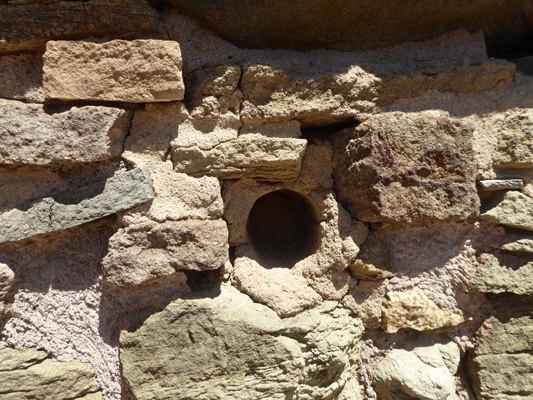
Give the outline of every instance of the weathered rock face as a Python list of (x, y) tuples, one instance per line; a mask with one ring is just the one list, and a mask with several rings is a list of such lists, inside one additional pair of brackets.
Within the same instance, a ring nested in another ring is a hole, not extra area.
[(0, 323), (2, 323), (4, 319), (10, 316), (11, 307), (10, 302), (11, 298), (15, 291), (16, 281), (14, 271), (11, 270), (7, 264), (0, 263)]
[(306, 147), (306, 140), (300, 139), (266, 138), (262, 136), (247, 135), (236, 140), (223, 143), (208, 151), (203, 151), (197, 147), (189, 148), (176, 147), (173, 151), (174, 170), (178, 172), (187, 173), (194, 176), (215, 175), (222, 179), (253, 178), (258, 180), (277, 181), (289, 181), (297, 178), (301, 167), (302, 160)]
[(176, 274), (176, 270), (197, 270), (201, 271), (221, 268), (228, 261), (227, 228), (225, 222), (221, 220), (185, 220), (183, 221), (168, 221), (164, 223), (157, 223), (150, 221), (143, 224), (136, 224), (125, 228), (114, 235), (110, 242), (109, 252), (103, 261), (104, 275), (107, 282), (120, 286), (134, 286)]
[(410, 222), (428, 219), (463, 219), (478, 214), (479, 202), (475, 186), (475, 166), (471, 151), (471, 133), (451, 118), (446, 113), (429, 111), (415, 115), (399, 113), (383, 114), (373, 117), (353, 130), (346, 130), (334, 139), (336, 166), (334, 172), (337, 192), (341, 201), (350, 205), (352, 217), (371, 222), (386, 221)]
[(45, 94), (47, 99), (110, 101), (139, 103), (138, 102), (174, 101), (183, 99), (184, 89), (181, 71), (182, 62), (180, 49), (178, 43), (172, 41), (150, 40), (115, 40), (105, 43), (98, 43), (78, 41), (51, 41), (47, 43), (46, 51), (43, 57), (43, 79)]
[(491, 329), (488, 335), (472, 355), (468, 366), (470, 374), (474, 382), (474, 388), (478, 398), (492, 400), (492, 399), (519, 400), (530, 398), (533, 391), (533, 375), (531, 369), (533, 344), (531, 297), (524, 296), (520, 297), (506, 296), (494, 302), (493, 306), (495, 310), (494, 316), (490, 318)]
[(378, 365), (374, 372), (374, 386), (382, 400), (393, 400), (401, 398), (412, 398), (428, 400), (457, 400), (454, 377), (460, 361), (460, 352), (458, 346), (445, 337), (418, 336), (413, 339), (404, 341), (399, 347), (392, 350)]
[(0, 164), (13, 166), (28, 165), (44, 165), (98, 162), (120, 156), (124, 140), (129, 128), (130, 112), (116, 108), (96, 106), (73, 107), (69, 109), (58, 109), (51, 113), (41, 105), (25, 103), (0, 99)]
[(403, 328), (414, 329), (420, 331), (431, 330), (449, 326), (453, 326), (461, 324), (464, 320), (463, 315), (448, 313), (440, 308), (419, 289), (414, 289), (406, 292), (391, 292), (387, 293), (387, 300), (385, 303), (383, 311), (383, 329), (389, 333), (394, 333)]
[(498, 146), (493, 156), (493, 162), (495, 166), (499, 168), (528, 169), (533, 169), (533, 112), (519, 114), (513, 114), (506, 119), (499, 134), (499, 139)]
[(251, 1), (221, 1), (164, 0), (165, 2), (202, 20), (206, 21), (218, 34), (243, 47), (328, 48), (344, 50), (357, 50), (389, 46), (397, 43), (433, 37), (443, 32), (463, 27), (473, 31), (484, 30), (492, 42), (497, 44), (525, 36), (527, 30), (523, 23), (515, 21), (521, 12), (524, 0), (514, 0), (507, 3), (503, 10), (497, 0), (479, 0), (466, 2), (456, 1), (440, 4), (424, 0), (418, 0), (406, 8), (404, 3), (392, 0), (373, 1), (367, 0), (352, 1), (314, 0), (296, 6), (291, 1), (280, 1), (273, 3), (258, 3)]
[(153, 191), (149, 175), (145, 169), (139, 168), (80, 189), (62, 193), (54, 197), (48, 197), (34, 203), (26, 210), (14, 209), (0, 215), (0, 225), (2, 232), (0, 236), (0, 242), (18, 241), (35, 235), (67, 229), (129, 209), (144, 203), (153, 199)]
[[(472, 288), (485, 293), (504, 293), (527, 294), (533, 294), (533, 282), (532, 278), (533, 266), (533, 257), (527, 255), (523, 256), (503, 253), (496, 256), (491, 254), (486, 254), (480, 258), (481, 267), (471, 281)], [(507, 251), (520, 250), (523, 248), (517, 249), (507, 245)]]
[(348, 311), (336, 308), (332, 302), (293, 318), (281, 319), (269, 308), (254, 303), (247, 297), (230, 288), (224, 288), (218, 297), (193, 300), (178, 300), (168, 305), (165, 310), (148, 318), (140, 328), (123, 336), (121, 340), (121, 358), (126, 382), (138, 400), (200, 398), (225, 399), (285, 398), (306, 399), (362, 398), (355, 377), (357, 369), (359, 340), (362, 330), (360, 321), (350, 316)]
[(0, 5), (0, 25), (6, 27), (0, 35), (0, 53), (34, 50), (42, 50), (48, 40), (66, 38), (99, 37), (111, 35), (131, 35), (156, 34), (158, 26), (158, 14), (145, 0), (101, 0), (44, 2), (37, 0), (32, 0), (21, 3), (5, 2)]
[[(378, 106), (388, 104), (397, 99), (415, 97), (428, 90), (458, 93), (478, 93), (495, 87), (501, 82), (510, 81), (515, 66), (508, 63), (487, 58), (482, 35), (459, 30), (427, 41), (422, 50), (412, 44), (399, 45), (387, 49), (356, 53), (345, 53), (330, 51), (320, 51), (308, 53), (284, 52), (257, 53), (244, 63), (241, 84), (243, 95), (241, 117), (244, 122), (261, 121), (277, 122), (296, 119), (306, 126), (318, 126), (366, 119), (375, 112)], [(449, 46), (455, 47), (455, 52), (450, 55)]]
[(84, 400), (100, 400), (102, 397), (94, 376), (94, 372), (89, 365), (76, 361), (61, 363), (50, 360), (45, 352), (32, 349), (16, 350), (0, 346), (0, 396), (7, 400), (28, 400), (32, 399), (53, 400), (79, 399)]
[(479, 216), (480, 218), (488, 222), (497, 223), (510, 227), (528, 230), (533, 230), (533, 199), (517, 191), (509, 191), (498, 197), (493, 201), (494, 206)]

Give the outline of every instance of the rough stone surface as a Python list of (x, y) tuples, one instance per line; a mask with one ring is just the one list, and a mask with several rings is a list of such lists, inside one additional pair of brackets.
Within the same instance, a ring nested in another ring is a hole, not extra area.
[(37, 104), (28, 104), (17, 101), (7, 100), (0, 100), (0, 164), (15, 166), (24, 164), (35, 165), (44, 165), (98, 162), (120, 156), (124, 140), (129, 128), (130, 112), (120, 109), (101, 106), (95, 106), (73, 107), (69, 109), (58, 109), (52, 112)]
[(148, 172), (144, 169), (139, 168), (76, 190), (62, 193), (54, 197), (47, 197), (30, 205), (25, 209), (14, 209), (0, 215), (0, 225), (2, 233), (0, 237), (0, 242), (15, 241), (37, 235), (66, 229), (117, 213), (144, 203), (153, 199), (153, 190)]
[(388, 333), (394, 333), (401, 329), (412, 329), (421, 331), (437, 329), (442, 327), (459, 325), (465, 321), (462, 315), (449, 313), (438, 307), (422, 290), (416, 288), (405, 292), (388, 292), (386, 301), (383, 308), (383, 320), (382, 327)]
[(530, 111), (525, 113), (514, 113), (506, 119), (500, 131), (498, 145), (493, 155), (493, 163), (497, 168), (529, 169), (533, 169), (533, 112)]
[(532, 298), (525, 296), (505, 296), (495, 300), (493, 304), (494, 314), (489, 321), (491, 328), (488, 335), (470, 356), (468, 366), (473, 385), (478, 398), (490, 400), (525, 400), (531, 398), (533, 391), (533, 372), (531, 368), (533, 364), (533, 328), (533, 315), (531, 307)]
[(297, 178), (300, 170), (307, 142), (301, 139), (268, 138), (258, 135), (247, 135), (235, 140), (223, 143), (208, 151), (203, 151), (197, 147), (187, 148), (175, 147), (172, 156), (175, 171), (197, 176), (206, 175), (215, 175), (222, 179), (253, 178), (260, 180), (275, 181), (293, 180)]
[(506, 226), (533, 231), (533, 199), (517, 191), (507, 191), (503, 196), (499, 196), (492, 202), (493, 207), (490, 208), (485, 212), (480, 215), (480, 218), (488, 222), (501, 224)]
[(395, 0), (374, 1), (370, 0), (354, 1), (314, 0), (296, 5), (290, 1), (259, 3), (252, 1), (221, 1), (164, 0), (165, 2), (204, 21), (220, 35), (242, 47), (263, 48), (279, 47), (307, 49), (312, 48), (332, 48), (347, 51), (389, 46), (397, 43), (434, 37), (444, 32), (462, 27), (474, 32), (482, 29), (487, 35), (490, 43), (496, 46), (504, 45), (527, 36), (527, 28), (524, 23), (517, 24), (516, 20), (521, 13), (524, 0), (508, 1), (503, 9), (497, 0), (480, 0), (465, 2), (457, 0), (439, 4), (426, 0), (418, 0), (406, 8), (403, 3)]
[(374, 386), (381, 400), (395, 400), (401, 398), (432, 400), (457, 400), (454, 376), (460, 362), (460, 352), (458, 346), (444, 337), (418, 337), (401, 345), (393, 350), (382, 360), (374, 371)]
[[(214, 298), (178, 300), (168, 305), (165, 310), (148, 318), (140, 328), (123, 336), (121, 340), (121, 358), (126, 382), (138, 400), (202, 398), (221, 399), (253, 399), (257, 398), (284, 399), (288, 397), (296, 399), (332, 399), (339, 398), (362, 399), (356, 379), (359, 339), (362, 333), (361, 321), (349, 316), (348, 310), (336, 309), (332, 302), (295, 317), (281, 320), (273, 311), (264, 306), (253, 303), (249, 298), (233, 289), (223, 287), (221, 294)], [(348, 397), (343, 397), (344, 389), (349, 389)]]
[[(319, 51), (307, 53), (274, 51), (251, 53), (244, 61), (241, 85), (244, 99), (240, 116), (244, 122), (262, 121), (277, 122), (296, 119), (306, 126), (315, 126), (364, 120), (377, 111), (377, 107), (388, 104), (397, 99), (415, 97), (428, 90), (457, 93), (480, 93), (511, 80), (516, 66), (506, 62), (487, 59), (482, 35), (459, 30), (428, 41), (422, 46), (409, 43), (385, 49), (358, 53), (344, 53), (328, 51)], [(452, 55), (449, 50), (450, 46), (455, 49)]]
[(132, 102), (153, 102), (182, 100), (185, 93), (181, 71), (182, 62), (179, 44), (173, 41), (151, 40), (114, 40), (103, 43), (77, 41), (51, 41), (47, 43), (46, 51), (43, 57), (44, 69), (43, 80), (46, 99)]
[(513, 293), (522, 295), (525, 294), (533, 294), (533, 257), (523, 256), (503, 253), (497, 255), (485, 254), (481, 257), (480, 264), (480, 268), (477, 273), (473, 276), (471, 286), (475, 289), (485, 293)]
[(515, 189), (521, 189), (525, 186), (522, 179), (505, 179), (503, 180), (485, 180), (479, 181), (480, 186), (486, 191), (508, 190)]
[(45, 44), (48, 40), (66, 38), (99, 37), (113, 35), (129, 35), (155, 34), (159, 24), (157, 11), (150, 7), (147, 1), (141, 0), (111, 0), (65, 1), (44, 2), (37, 0), (31, 0), (22, 2), (3, 2), (0, 6), (0, 25), (6, 28), (0, 33), (0, 53), (35, 50), (44, 50)]
[(9, 55), (0, 57), (0, 97), (4, 98), (37, 103), (43, 103), (45, 99), (42, 78), (42, 56), (39, 54), (35, 55), (31, 54), (18, 54), (16, 55)]
[(506, 251), (522, 253), (533, 253), (533, 237), (530, 235), (527, 236), (521, 235), (514, 236), (514, 241), (509, 241), (501, 246), (501, 249)]
[(478, 214), (479, 202), (475, 185), (475, 167), (472, 155), (471, 133), (451, 118), (446, 112), (428, 111), (414, 115), (399, 113), (388, 113), (375, 116), (354, 129), (349, 129), (337, 136), (334, 142), (336, 167), (334, 173), (337, 192), (341, 201), (350, 205), (350, 211), (353, 217), (365, 221), (374, 222), (391, 220), (401, 222), (410, 222), (427, 219), (463, 219)]
[(0, 262), (0, 323), (2, 323), (4, 319), (10, 317), (11, 307), (10, 300), (13, 295), (16, 288), (16, 281), (14, 271), (11, 270), (8, 265)]
[(370, 281), (360, 280), (355, 287), (351, 288), (344, 298), (342, 300), (342, 304), (349, 309), (359, 318), (363, 321), (365, 328), (370, 329), (377, 329), (381, 327), (382, 321), (382, 305), (385, 300), (386, 289), (387, 285), (387, 281)]
[(106, 282), (116, 285), (129, 287), (146, 283), (176, 274), (176, 270), (191, 270), (202, 271), (221, 268), (228, 261), (227, 228), (223, 220), (191, 220), (157, 223), (151, 221), (131, 225), (118, 231), (110, 240), (108, 253), (102, 262)]
[(102, 399), (92, 368), (88, 365), (77, 361), (66, 363), (55, 362), (48, 359), (45, 352), (31, 349), (17, 350), (0, 346), (0, 396), (6, 400), (28, 400), (32, 399), (53, 400), (69, 400), (73, 399), (94, 400)]

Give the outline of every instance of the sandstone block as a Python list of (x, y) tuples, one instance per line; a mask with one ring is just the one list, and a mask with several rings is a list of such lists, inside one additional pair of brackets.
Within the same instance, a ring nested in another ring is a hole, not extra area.
[(196, 147), (189, 148), (175, 147), (173, 151), (174, 171), (190, 174), (194, 176), (201, 175), (213, 175), (223, 179), (251, 178), (260, 180), (275, 181), (295, 180), (300, 172), (303, 156), (306, 149), (307, 140), (302, 139), (268, 138), (258, 135), (246, 135), (238, 139), (223, 143), (206, 152)]
[(178, 42), (157, 40), (114, 40), (109, 42), (101, 43), (78, 41), (49, 41), (43, 59), (43, 78), (45, 93), (47, 99), (131, 102), (149, 102), (183, 100), (184, 89), (181, 71), (182, 62), (180, 48)]
[(130, 112), (116, 108), (97, 106), (73, 107), (67, 110), (50, 113), (41, 105), (8, 100), (0, 100), (0, 164), (15, 166), (27, 164), (34, 165), (49, 165), (56, 164), (97, 162), (120, 156), (124, 140), (129, 128)]
[(229, 287), (223, 286), (221, 294), (213, 298), (176, 300), (159, 313), (149, 317), (140, 328), (123, 336), (120, 354), (125, 380), (138, 400), (159, 400), (201, 398), (246, 400), (259, 398), (280, 399), (290, 397), (299, 398), (301, 393), (307, 398), (319, 399), (340, 398), (345, 388), (350, 387), (351, 391), (346, 398), (361, 399), (360, 387), (356, 381), (357, 348), (363, 330), (360, 321), (350, 316), (348, 310), (336, 309), (334, 304), (328, 304), (291, 318), (280, 319), (271, 309), (253, 302), (246, 296)]
[(486, 254), (480, 259), (480, 268), (473, 277), (470, 285), (475, 289), (485, 293), (513, 293), (522, 295), (527, 294), (533, 294), (533, 260), (529, 257), (522, 257), (517, 255), (505, 254), (496, 255)]
[(345, 130), (334, 139), (336, 167), (334, 171), (335, 182), (340, 201), (350, 205), (350, 212), (354, 218), (370, 222), (385, 221), (412, 222), (428, 219), (465, 219), (478, 213), (479, 203), (475, 183), (475, 165), (472, 152), (471, 132), (452, 119), (445, 113), (437, 111), (426, 111), (414, 115), (396, 112), (376, 115), (354, 129)]
[(201, 271), (219, 269), (228, 261), (227, 227), (223, 220), (184, 220), (159, 223), (149, 221), (144, 223), (131, 225), (118, 231), (110, 240), (108, 253), (102, 262), (105, 280), (114, 285), (128, 287), (149, 283), (157, 279), (162, 280), (176, 274), (178, 270), (192, 270)]
[(497, 180), (485, 180), (479, 181), (480, 186), (486, 191), (508, 190), (515, 189), (520, 189), (524, 187), (523, 179), (505, 179), (501, 180)]
[(68, 400), (72, 399), (101, 400), (102, 397), (92, 369), (89, 365), (76, 361), (61, 363), (48, 360), (45, 352), (32, 349), (17, 350), (0, 346), (0, 396), (6, 400), (29, 400), (33, 399), (52, 400)]
[(10, 302), (10, 298), (15, 290), (16, 282), (15, 276), (14, 272), (10, 269), (8, 265), (0, 263), (0, 323), (7, 317), (9, 317), (11, 307)]
[(136, 35), (149, 34), (154, 34), (158, 28), (159, 14), (144, 0), (110, 0), (68, 1), (45, 2), (37, 0), (4, 3), (0, 5), (0, 25), (6, 28), (0, 34), (0, 53), (23, 51), (44, 50), (45, 45), (48, 40), (67, 38), (99, 37), (132, 34)]
[(453, 376), (457, 371), (460, 359), (460, 352), (458, 347), (455, 343), (440, 337), (413, 340), (410, 344), (404, 343), (405, 348), (395, 348), (380, 362), (374, 371), (374, 387), (378, 393), (380, 399), (387, 400), (395, 400), (399, 398), (413, 398), (429, 400), (457, 400), (454, 377)]
[(403, 328), (418, 330), (419, 331), (432, 330), (448, 326), (455, 326), (464, 322), (463, 316), (458, 314), (452, 314), (442, 309), (429, 298), (422, 290), (417, 288), (403, 292), (391, 292), (387, 293), (387, 300), (384, 304), (383, 311), (383, 319), (382, 328), (388, 333), (394, 333)]
[(533, 169), (533, 112), (513, 114), (506, 119), (500, 131), (498, 145), (493, 155), (493, 162), (495, 167), (502, 168), (525, 169), (523, 168)]
[(495, 205), (487, 211), (480, 215), (480, 218), (491, 223), (496, 223), (515, 228), (523, 229), (533, 231), (533, 199), (517, 191), (508, 191), (502, 196), (500, 196), (494, 200)]
[(35, 103), (43, 103), (45, 99), (42, 78), (42, 56), (31, 54), (19, 54), (15, 55), (9, 55), (0, 57), (0, 97), (8, 99), (18, 100)]
[(527, 400), (533, 395), (533, 374), (531, 368), (533, 361), (533, 329), (533, 316), (531, 308), (531, 297), (521, 296), (506, 296), (493, 304), (494, 314), (489, 320), (491, 328), (488, 335), (469, 357), (467, 366), (471, 377), (476, 395), (480, 398), (490, 400)]
[(67, 229), (137, 206), (153, 199), (153, 192), (149, 175), (146, 170), (139, 168), (82, 188), (61, 193), (53, 198), (48, 197), (34, 203), (26, 209), (14, 209), (0, 215), (0, 242), (16, 241), (40, 234)]

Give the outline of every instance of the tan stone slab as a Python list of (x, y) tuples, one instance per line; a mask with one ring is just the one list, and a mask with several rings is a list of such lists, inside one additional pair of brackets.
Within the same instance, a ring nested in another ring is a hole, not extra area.
[(173, 150), (174, 171), (197, 175), (206, 175), (217, 176), (223, 179), (236, 179), (246, 177), (269, 181), (276, 181), (293, 180), (298, 177), (307, 143), (306, 139), (269, 138), (258, 135), (247, 135), (240, 138), (220, 144), (212, 149), (204, 151), (196, 147), (187, 148), (177, 147)]
[(523, 229), (533, 231), (533, 199), (518, 191), (508, 191), (501, 197), (497, 199), (496, 205), (484, 213), (480, 215), (480, 218), (488, 222), (497, 223), (515, 228)]
[(44, 68), (43, 79), (46, 99), (130, 102), (166, 102), (184, 99), (184, 88), (181, 70), (182, 64), (181, 51), (178, 43), (173, 41), (153, 40), (114, 40), (103, 43), (79, 41), (51, 41), (47, 43), (47, 48), (43, 58)]

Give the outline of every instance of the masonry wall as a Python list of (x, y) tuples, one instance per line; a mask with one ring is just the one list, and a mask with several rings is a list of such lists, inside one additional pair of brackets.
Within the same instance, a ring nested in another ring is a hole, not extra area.
[(399, 2), (313, 1), (303, 5), (173, 1), (0, 1), (0, 399), (162, 400), (167, 399), (331, 399), (524, 400), (533, 397), (533, 135), (532, 2), (514, 1), (501, 8), (492, 1), (472, 1), (448, 7), (419, 0), (408, 13)]

